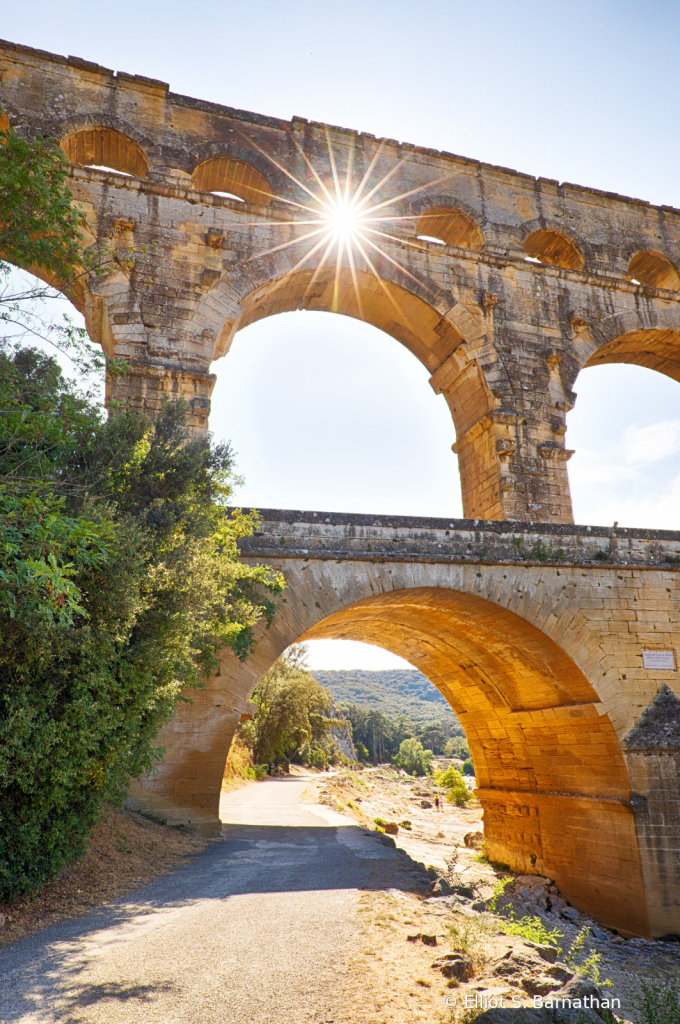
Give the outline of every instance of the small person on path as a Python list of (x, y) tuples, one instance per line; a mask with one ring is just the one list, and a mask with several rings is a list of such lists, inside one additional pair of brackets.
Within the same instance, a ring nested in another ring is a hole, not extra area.
[(440, 811), (440, 800), (438, 796), (435, 796), (435, 807), (436, 811)]

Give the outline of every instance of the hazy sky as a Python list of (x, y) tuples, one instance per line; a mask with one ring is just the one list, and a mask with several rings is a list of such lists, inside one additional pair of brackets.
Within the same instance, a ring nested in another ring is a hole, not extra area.
[[(337, 0), (333, 3), (260, 0), (259, 4), (129, 0), (52, 3), (25, 0), (4, 7), (0, 31), (6, 39), (170, 82), (172, 91), (285, 118), (296, 115), (454, 152), (528, 172), (680, 207), (680, 1), (658, 0), (643, 4), (620, 0), (573, 0), (568, 5), (544, 0)], [(216, 437), (232, 439), (246, 483), (238, 496), (243, 504), (307, 509), (445, 516), (462, 514), (456, 460), (449, 448), (456, 435), (443, 398), (433, 395), (423, 366), (391, 338), (360, 322), (332, 314), (290, 313), (259, 322), (241, 332), (227, 357), (212, 366), (218, 376), (211, 423)], [(567, 446), (577, 450), (569, 465), (577, 522), (680, 529), (680, 385), (648, 370), (623, 365), (586, 369), (575, 384), (579, 402), (569, 416)], [(312, 656), (316, 667), (383, 667), (395, 659), (363, 646), (318, 641)]]

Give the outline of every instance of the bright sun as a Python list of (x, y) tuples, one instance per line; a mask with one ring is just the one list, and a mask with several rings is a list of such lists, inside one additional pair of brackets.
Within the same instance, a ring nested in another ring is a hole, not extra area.
[[(327, 180), (317, 171), (297, 140), (295, 144), (313, 180), (309, 185), (256, 146), (263, 157), (271, 161), (281, 173), (293, 181), (309, 197), (307, 203), (284, 198), (291, 211), (291, 217), (275, 221), (242, 222), (243, 226), (289, 228), (293, 226), (303, 230), (294, 237), (247, 257), (243, 263), (308, 243), (307, 249), (278, 282), (281, 288), (289, 277), (316, 257), (317, 265), (311, 276), (310, 288), (328, 263), (335, 262), (335, 293), (337, 297), (342, 263), (349, 265), (359, 313), (363, 319), (362, 301), (357, 281), (358, 261), (371, 273), (382, 289), (387, 290), (373, 261), (378, 256), (420, 285), (420, 281), (387, 251), (386, 246), (395, 242), (416, 249), (424, 248), (420, 241), (393, 235), (393, 229), (399, 222), (406, 224), (417, 219), (417, 213), (396, 214), (394, 207), (398, 202), (439, 184), (447, 175), (425, 183), (404, 193), (381, 199), (380, 194), (397, 172), (404, 159), (392, 163), (390, 169), (380, 176), (377, 170), (386, 142), (381, 139), (363, 175), (356, 182), (354, 166), (354, 150), (350, 149), (344, 169), (338, 168), (330, 135), (327, 131), (328, 156), (332, 178)], [(395, 300), (389, 291), (388, 298), (394, 304)]]
[(362, 220), (361, 212), (355, 210), (352, 203), (345, 200), (335, 200), (328, 211), (321, 214), (321, 219), (327, 223), (330, 229), (340, 238), (349, 241), (360, 227)]

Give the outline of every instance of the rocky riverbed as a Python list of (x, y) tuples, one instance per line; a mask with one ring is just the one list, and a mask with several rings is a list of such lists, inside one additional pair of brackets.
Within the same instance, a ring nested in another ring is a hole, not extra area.
[[(598, 1024), (607, 1019), (637, 1024), (648, 1024), (640, 1004), (642, 982), (659, 990), (680, 980), (680, 944), (623, 937), (570, 906), (552, 880), (531, 875), (519, 876), (489, 863), (483, 856), (483, 825), (479, 803), (458, 809), (443, 801), (443, 792), (429, 779), (415, 779), (388, 767), (372, 771), (341, 773), (319, 785), (319, 800), (351, 817), (380, 843), (393, 843), (412, 864), (412, 890), (366, 893), (363, 898), (364, 931), (362, 951), (355, 958), (353, 974), (356, 987), (355, 1019), (370, 1024), (396, 1024), (408, 1020), (499, 1022), (575, 1021)], [(615, 1016), (607, 1018), (608, 1008), (613, 1006)]]

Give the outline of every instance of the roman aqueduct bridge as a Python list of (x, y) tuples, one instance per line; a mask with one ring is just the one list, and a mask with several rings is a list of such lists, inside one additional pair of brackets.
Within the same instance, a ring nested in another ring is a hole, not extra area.
[[(432, 387), (451, 407), (466, 520), (412, 520), (263, 510), (261, 531), (244, 545), (243, 558), (267, 561), (284, 572), (288, 585), (275, 622), (245, 665), (224, 652), (219, 672), (163, 733), (167, 759), (133, 790), (138, 805), (216, 828), (220, 787), (231, 737), (260, 676), (292, 641), (342, 636), (385, 646), (421, 669), (447, 698), (465, 726), (475, 761), (489, 856), (519, 869), (552, 875), (573, 903), (627, 934), (680, 934), (679, 682), (678, 678), (680, 533), (573, 527), (564, 436), (580, 369), (609, 362), (635, 363), (680, 379), (680, 210), (520, 173), (466, 158), (295, 118), (285, 121), (172, 94), (165, 83), (8, 43), (0, 43), (3, 120), (26, 134), (50, 135), (72, 162), (70, 187), (87, 220), (88, 241), (112, 254), (102, 272), (57, 284), (84, 315), (90, 335), (110, 355), (126, 359), (129, 373), (110, 381), (108, 394), (154, 414), (165, 393), (188, 398), (195, 431), (207, 430), (214, 360), (225, 357), (237, 331), (260, 318), (295, 309), (332, 311), (363, 319), (395, 338), (428, 368)], [(386, 220), (378, 246), (327, 256), (310, 236), (335, 176), (369, 196)]]

